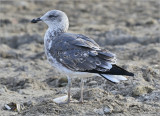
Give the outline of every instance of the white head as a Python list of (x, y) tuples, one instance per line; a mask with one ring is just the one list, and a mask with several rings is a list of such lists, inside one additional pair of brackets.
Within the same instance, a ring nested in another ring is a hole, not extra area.
[(39, 22), (37, 21), (42, 21), (46, 23), (48, 25), (49, 29), (55, 31), (59, 31), (66, 32), (68, 30), (69, 26), (69, 21), (67, 15), (63, 12), (59, 10), (53, 10), (49, 11), (42, 16), (42, 17), (34, 19), (30, 22), (35, 23)]

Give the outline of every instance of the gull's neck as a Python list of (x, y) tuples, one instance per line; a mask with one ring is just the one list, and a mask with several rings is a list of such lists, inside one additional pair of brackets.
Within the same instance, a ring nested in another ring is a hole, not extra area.
[[(44, 37), (44, 44), (46, 49), (47, 48), (47, 46), (51, 46), (49, 44), (51, 44), (51, 41), (54, 40), (56, 38), (56, 36), (58, 36), (61, 35), (62, 33), (65, 33), (65, 31), (61, 29), (58, 28), (56, 28), (56, 26), (55, 27), (51, 27), (49, 26), (49, 28), (47, 30)], [(50, 47), (49, 48), (50, 48)]]
[(59, 34), (66, 32), (64, 30), (56, 28), (50, 27), (49, 27), (47, 31), (51, 36), (56, 36), (61, 35)]
[(45, 52), (48, 57), (48, 52), (52, 45), (52, 41), (57, 37), (55, 36), (58, 36), (65, 32), (64, 30), (60, 29), (53, 28), (49, 27), (46, 32), (44, 38), (44, 40)]
[(66, 33), (68, 29), (69, 25), (68, 19), (63, 21), (62, 21), (59, 23), (50, 23), (52, 24), (48, 25), (48, 30), (50, 34), (51, 32), (52, 36), (56, 36), (62, 33)]

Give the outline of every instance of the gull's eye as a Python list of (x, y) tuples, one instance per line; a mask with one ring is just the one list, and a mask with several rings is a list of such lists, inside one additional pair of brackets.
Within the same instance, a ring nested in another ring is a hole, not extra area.
[(50, 18), (54, 17), (58, 17), (54, 15), (49, 15), (48, 17)]

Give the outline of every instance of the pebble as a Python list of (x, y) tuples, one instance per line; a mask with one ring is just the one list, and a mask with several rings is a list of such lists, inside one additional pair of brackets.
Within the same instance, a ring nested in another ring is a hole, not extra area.
[(152, 86), (143, 85), (139, 85), (135, 87), (134, 86), (132, 93), (133, 96), (138, 96), (148, 93), (152, 92), (154, 89)]
[(97, 85), (97, 82), (95, 81), (91, 81), (87, 84), (90, 86)]
[(6, 86), (4, 86), (0, 88), (0, 94), (7, 92), (7, 90)]
[(57, 104), (65, 102), (68, 98), (68, 95), (64, 95), (66, 96), (63, 96), (53, 99), (53, 102), (57, 103)]
[(104, 115), (104, 112), (102, 108), (100, 109), (94, 109), (94, 113), (95, 112), (100, 115)]
[(34, 105), (36, 103), (33, 101), (28, 101), (24, 103), (23, 104), (23, 105), (29, 107)]
[(105, 107), (104, 109), (104, 113), (109, 114), (107, 113), (111, 113), (111, 109), (109, 107)]
[(67, 85), (68, 81), (66, 77), (61, 77), (58, 81), (57, 83), (58, 87), (63, 87)]

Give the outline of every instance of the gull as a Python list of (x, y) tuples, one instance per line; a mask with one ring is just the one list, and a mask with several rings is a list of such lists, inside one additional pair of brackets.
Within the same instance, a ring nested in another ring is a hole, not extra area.
[(57, 10), (51, 10), (44, 14), (42, 17), (33, 19), (31, 22), (34, 23), (38, 23), (36, 22), (42, 21), (48, 25), (48, 28), (46, 32), (44, 37), (44, 41), (45, 53), (50, 64), (60, 72), (60, 73), (65, 74), (68, 80), (68, 100), (62, 103), (69, 103), (70, 101), (71, 78), (77, 77), (81, 77), (81, 82), (80, 86), (81, 90), (80, 93), (81, 93), (79, 102), (83, 102), (83, 85), (84, 87), (83, 77), (87, 77), (95, 75), (98, 76), (102, 77), (114, 83), (118, 83), (122, 80), (127, 80), (126, 76), (134, 76), (134, 74), (116, 65), (116, 55), (107, 50), (102, 48), (92, 39), (86, 36), (81, 34), (67, 33), (67, 31), (69, 27), (69, 20), (67, 16), (63, 11)]

